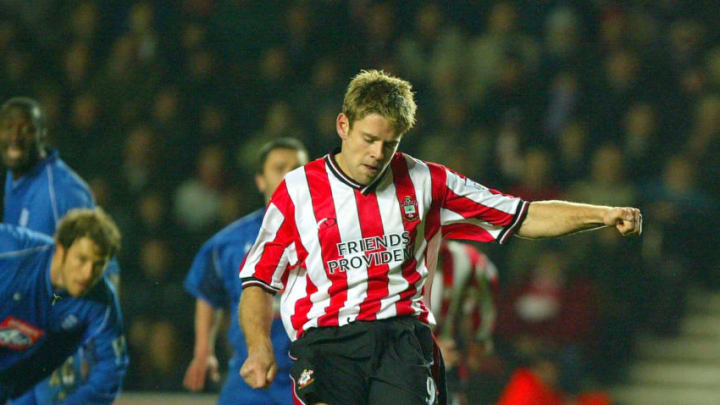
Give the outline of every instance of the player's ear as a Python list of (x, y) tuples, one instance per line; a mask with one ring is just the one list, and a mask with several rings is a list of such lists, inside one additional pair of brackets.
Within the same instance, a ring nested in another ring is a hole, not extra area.
[(346, 140), (350, 129), (350, 125), (348, 117), (343, 113), (339, 113), (336, 122), (336, 129), (339, 136), (342, 140)]
[(264, 177), (263, 175), (259, 173), (255, 175), (255, 182), (257, 187), (260, 192), (264, 194), (267, 188), (267, 182)]
[(61, 262), (64, 262), (65, 258), (66, 250), (62, 245), (62, 244), (56, 242), (55, 245), (55, 254), (60, 258)]

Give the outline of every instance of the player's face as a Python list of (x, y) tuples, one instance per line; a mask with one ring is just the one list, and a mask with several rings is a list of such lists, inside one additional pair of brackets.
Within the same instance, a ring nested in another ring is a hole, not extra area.
[(31, 117), (24, 109), (17, 107), (12, 107), (0, 119), (0, 153), (4, 165), (9, 169), (14, 172), (24, 173), (36, 163), (39, 159), (41, 146), (39, 140), (39, 129), (35, 126)]
[(345, 173), (359, 184), (366, 185), (373, 181), (383, 170), (398, 148), (402, 135), (397, 135), (394, 127), (388, 119), (376, 113), (372, 113), (354, 122), (351, 129), (348, 117), (341, 113), (337, 119), (337, 130), (342, 141), (341, 152), (336, 157), (338, 164)]
[(278, 148), (269, 152), (263, 166), (263, 173), (256, 175), (256, 184), (259, 190), (264, 194), (266, 202), (269, 202), (272, 195), (282, 181), (285, 175), (290, 171), (306, 163), (308, 159), (305, 153), (294, 149), (282, 148)]
[(67, 250), (58, 244), (57, 249), (62, 255), (62, 262), (60, 271), (62, 286), (71, 296), (78, 297), (84, 295), (94, 286), (101, 277), (104, 272), (110, 257), (101, 255), (97, 244), (91, 239), (87, 237), (83, 237), (76, 240)]

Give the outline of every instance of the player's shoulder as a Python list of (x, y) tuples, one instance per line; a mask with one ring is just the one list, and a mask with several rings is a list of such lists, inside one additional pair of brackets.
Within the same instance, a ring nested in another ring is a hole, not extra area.
[(89, 187), (85, 180), (69, 165), (59, 156), (58, 152), (53, 150), (48, 165), (53, 171), (54, 180), (65, 182), (70, 184), (74, 184), (89, 189)]
[(426, 172), (431, 169), (440, 169), (444, 170), (445, 166), (440, 164), (426, 161), (415, 157), (407, 153), (398, 151), (393, 157), (393, 160), (397, 162), (404, 163), (408, 170), (408, 172), (419, 171)]
[(327, 156), (320, 157), (294, 169), (285, 174), (284, 179), (286, 180), (286, 184), (289, 189), (298, 184), (307, 184), (304, 180), (306, 176), (318, 173), (323, 173), (326, 171), (325, 166), (327, 157)]

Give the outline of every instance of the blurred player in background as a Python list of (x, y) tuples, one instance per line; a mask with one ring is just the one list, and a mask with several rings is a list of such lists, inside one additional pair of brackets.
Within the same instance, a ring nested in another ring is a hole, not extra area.
[(69, 212), (60, 222), (54, 240), (49, 236), (24, 228), (0, 223), (0, 338), (0, 405), (11, 399), (9, 404), (49, 404), (54, 398), (23, 395), (23, 393), (37, 391), (33, 386), (46, 377), (82, 344), (90, 339), (95, 342), (93, 354), (97, 361), (90, 371), (86, 381), (64, 399), (63, 405), (111, 404), (119, 391), (128, 363), (118, 298), (114, 287), (103, 275), (109, 261), (120, 247), (120, 234), (113, 220), (99, 209), (77, 209)]
[(249, 251), (242, 268), (243, 292), (239, 313), (248, 348), (248, 356), (240, 372), (251, 387), (267, 387), (276, 375), (277, 367), (270, 337), (272, 295), (282, 292), (281, 315), (292, 341), (291, 353), (296, 360), (290, 373), (296, 385), (293, 391), (301, 403), (343, 405), (431, 405), (439, 403), (437, 386), (445, 376), (439, 372), (430, 326), (436, 322), (424, 303), (423, 288), (431, 269), (435, 267), (441, 239), (459, 239), (503, 243), (513, 234), (527, 238), (552, 237), (609, 226), (616, 227), (623, 236), (641, 233), (641, 212), (635, 208), (599, 206), (558, 201), (529, 202), (489, 189), (441, 165), (425, 162), (396, 151), (404, 135), (414, 125), (416, 106), (410, 83), (373, 69), (354, 76), (348, 87), (335, 125), (341, 141), (340, 149), (287, 174), (269, 203), (257, 241)]
[[(25, 97), (15, 97), (6, 101), (0, 108), (0, 156), (7, 171), (5, 183), (3, 222), (23, 227), (52, 236), (60, 220), (69, 210), (76, 208), (91, 208), (95, 206), (94, 198), (88, 186), (59, 156), (58, 151), (50, 148), (46, 144), (48, 128), (45, 115), (38, 102), (33, 99)], [(61, 401), (86, 381), (87, 369), (93, 367), (94, 358), (82, 355), (84, 351), (93, 352), (91, 340), (88, 347), (82, 348), (49, 378), (36, 387), (37, 398), (53, 398), (53, 403)], [(107, 275), (117, 286), (119, 279), (119, 266), (114, 258), (108, 266)], [(28, 392), (26, 400), (31, 401), (32, 392)]]
[(440, 247), (437, 265), (426, 300), (436, 319), (435, 336), (442, 353), (447, 379), (447, 392), (449, 405), (466, 405), (466, 399), (463, 394), (466, 375), (464, 354), (469, 345), (483, 345), (486, 353), (492, 351), (492, 333), (495, 325), (498, 278), (497, 268), (484, 253), (471, 245), (452, 241), (443, 241)]
[[(289, 377), (291, 362), (288, 356), (290, 342), (282, 325), (277, 308), (271, 331), (273, 345), (278, 359), (279, 375), (268, 390), (257, 390), (248, 386), (239, 374), (240, 368), (247, 357), (247, 350), (244, 337), (239, 327), (237, 310), (242, 288), (238, 274), (243, 258), (256, 239), (260, 228), (265, 209), (261, 208), (227, 226), (204, 244), (195, 258), (185, 282), (185, 287), (196, 299), (194, 356), (183, 381), (184, 386), (193, 391), (203, 390), (208, 373), (214, 379), (218, 379), (218, 363), (214, 350), (219, 317), (215, 311), (230, 308), (230, 327), (228, 331), (228, 339), (234, 351), (229, 366), (229, 374), (219, 398), (218, 404), (269, 405), (292, 405), (291, 383)], [(308, 162), (308, 155), (303, 144), (291, 138), (279, 138), (264, 145), (260, 151), (255, 184), (263, 194), (267, 203), (287, 172)]]

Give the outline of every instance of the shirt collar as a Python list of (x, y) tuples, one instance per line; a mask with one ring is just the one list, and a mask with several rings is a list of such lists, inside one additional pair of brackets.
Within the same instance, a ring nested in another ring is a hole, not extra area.
[(331, 152), (325, 156), (326, 165), (330, 168), (330, 170), (340, 181), (349, 186), (360, 191), (364, 195), (368, 195), (378, 184), (388, 171), (389, 170), (391, 158), (382, 170), (371, 183), (364, 185), (360, 184), (344, 173), (337, 162), (335, 157), (341, 150), (338, 146)]

